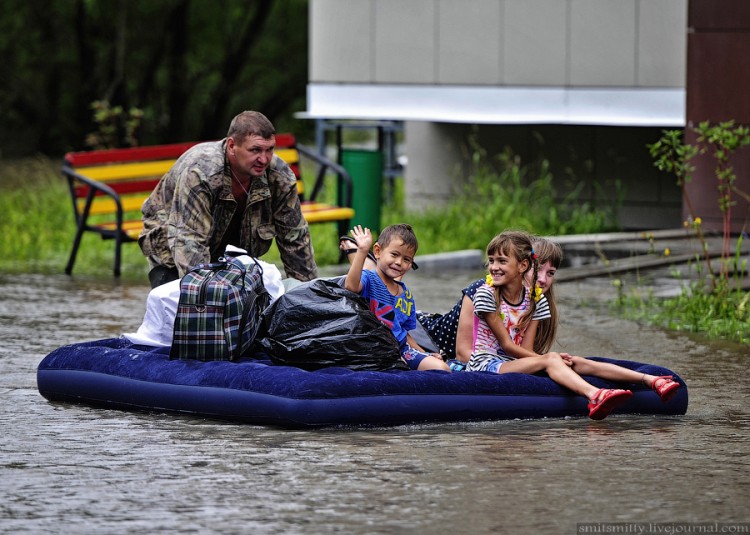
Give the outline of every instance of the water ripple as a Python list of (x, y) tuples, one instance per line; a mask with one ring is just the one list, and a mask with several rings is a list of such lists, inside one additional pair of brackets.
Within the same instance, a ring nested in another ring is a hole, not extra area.
[[(289, 431), (162, 414), (130, 413), (46, 402), (36, 391), (35, 367), (44, 355), (60, 345), (116, 335), (137, 329), (143, 314), (147, 286), (31, 275), (23, 285), (14, 277), (0, 277), (0, 432), (0, 532), (7, 533), (274, 533), (573, 533), (578, 521), (747, 521), (749, 421), (746, 355), (604, 316), (576, 303), (598, 287), (561, 283), (559, 294), (563, 315), (561, 345), (583, 355), (603, 355), (662, 364), (680, 373), (689, 383), (691, 403), (685, 417), (615, 416), (598, 423), (578, 418), (420, 425), (384, 428)], [(409, 274), (415, 296), (426, 295), (424, 309), (448, 310), (470, 276), (425, 277)]]

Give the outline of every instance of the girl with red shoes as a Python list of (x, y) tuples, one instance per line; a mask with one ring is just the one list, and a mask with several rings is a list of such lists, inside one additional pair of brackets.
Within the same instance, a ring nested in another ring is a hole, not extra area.
[(618, 382), (642, 383), (650, 387), (665, 401), (671, 398), (681, 386), (670, 377), (661, 377), (643, 374), (609, 363), (605, 363), (557, 352), (535, 353), (535, 341), (541, 322), (553, 321), (549, 302), (538, 285), (539, 265), (530, 234), (517, 231), (506, 231), (495, 237), (487, 247), (488, 268), (489, 274), (485, 285), (479, 288), (473, 298), (474, 310), (473, 348), (466, 372), (487, 371), (497, 373), (534, 373), (545, 372), (557, 383), (587, 398), (590, 419), (598, 420), (603, 419), (632, 396), (631, 390), (598, 388), (583, 379), (582, 374)]

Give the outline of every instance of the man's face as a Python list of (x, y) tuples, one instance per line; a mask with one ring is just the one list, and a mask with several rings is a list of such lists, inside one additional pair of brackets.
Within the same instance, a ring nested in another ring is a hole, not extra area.
[(230, 162), (233, 166), (240, 173), (254, 177), (258, 177), (263, 175), (267, 169), (272, 159), (275, 146), (275, 135), (268, 139), (253, 134), (245, 137), (241, 142), (239, 142), (230, 137), (227, 142), (227, 146)]

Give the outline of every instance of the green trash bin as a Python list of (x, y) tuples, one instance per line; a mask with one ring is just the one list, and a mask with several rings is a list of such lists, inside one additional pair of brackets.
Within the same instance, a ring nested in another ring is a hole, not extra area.
[(352, 208), (356, 211), (350, 225), (361, 225), (370, 229), (376, 236), (380, 231), (380, 222), (382, 199), (383, 158), (381, 151), (343, 149), (341, 154), (343, 166), (352, 178), (353, 188)]

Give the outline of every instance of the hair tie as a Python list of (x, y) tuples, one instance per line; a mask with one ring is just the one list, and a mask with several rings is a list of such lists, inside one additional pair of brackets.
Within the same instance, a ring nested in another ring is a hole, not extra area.
[(535, 286), (533, 293), (533, 297), (535, 302), (538, 302), (541, 298), (543, 291), (541, 287), (537, 286)]
[(530, 257), (535, 260), (537, 259), (537, 256), (532, 246)]

